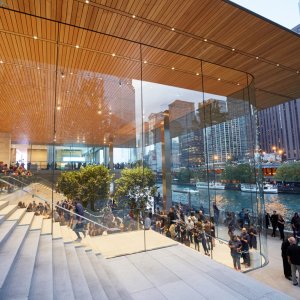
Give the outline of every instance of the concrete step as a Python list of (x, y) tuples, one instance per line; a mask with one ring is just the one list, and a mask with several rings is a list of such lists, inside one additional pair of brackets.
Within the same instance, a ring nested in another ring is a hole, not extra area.
[(53, 239), (58, 239), (62, 238), (61, 227), (59, 222), (54, 222), (53, 225), (53, 233), (52, 235)]
[(15, 221), (19, 222), (19, 220), (21, 220), (25, 214), (26, 212), (26, 208), (19, 208), (15, 210), (11, 215), (6, 219), (10, 221)]
[(43, 220), (44, 220), (42, 216), (34, 216), (32, 223), (30, 227), (30, 230), (41, 230), (42, 228)]
[(52, 220), (50, 219), (43, 219), (42, 228), (41, 233), (42, 235), (51, 234), (52, 230)]
[(77, 253), (73, 244), (69, 243), (70, 244), (65, 244), (65, 249), (67, 260), (69, 271), (70, 277), (72, 284), (73, 288), (73, 292), (76, 299), (80, 300), (81, 299), (92, 300), (93, 298), (90, 292), (89, 287), (84, 276), (84, 274), (81, 268), (81, 267)]
[(17, 224), (17, 222), (15, 221), (4, 221), (0, 226), (0, 246), (4, 244), (4, 243), (7, 239), (16, 226)]
[(34, 300), (41, 300), (39, 299), (48, 300), (53, 300), (53, 279), (52, 260), (53, 262), (52, 253), (52, 235), (45, 235), (40, 237), (36, 260), (35, 262), (34, 271), (32, 278), (29, 296), (29, 299)]
[(29, 225), (30, 227), (32, 223), (34, 218), (34, 212), (26, 212), (22, 219), (20, 221), (18, 225), (20, 226), (25, 225)]
[(126, 300), (131, 300), (133, 299), (130, 295), (128, 291), (122, 283), (118, 279), (115, 273), (106, 260), (102, 255), (97, 255), (96, 257), (105, 271), (110, 281), (113, 282), (117, 292), (120, 296), (121, 299)]
[(15, 229), (8, 238), (6, 242), (1, 246), (0, 251), (0, 262), (1, 260), (0, 269), (0, 291), (2, 288), (5, 280), (17, 256), (17, 254), (27, 233), (28, 233), (29, 227), (30, 226), (17, 226)]
[(12, 214), (13, 214), (18, 207), (17, 205), (7, 205), (7, 206), (0, 210), (0, 216), (2, 216), (2, 218), (0, 220), (0, 224)]
[(122, 299), (118, 293), (115, 286), (115, 282), (109, 278), (109, 277), (102, 265), (100, 260), (98, 260), (97, 256), (91, 251), (90, 251), (86, 253), (96, 273), (98, 278), (101, 283), (106, 294), (110, 300), (114, 300), (118, 299), (118, 300)]
[(88, 257), (84, 247), (76, 247), (75, 249), (84, 275), (93, 299), (95, 300), (100, 299), (104, 300), (108, 299), (108, 298), (101, 284), (98, 279), (97, 275)]
[(4, 200), (1, 200), (0, 203), (0, 210), (7, 206), (9, 202)]
[(53, 298), (57, 300), (64, 300), (69, 299), (67, 300), (75, 299), (73, 291), (72, 284), (70, 277), (66, 255), (63, 240), (61, 239), (57, 239), (52, 241), (53, 249), (53, 290), (54, 290), (53, 294)]
[(14, 264), (11, 268), (9, 273), (5, 281), (0, 294), (0, 299), (27, 299), (29, 295), (30, 288), (32, 276), (34, 271), (34, 267), (36, 258), (40, 235), (40, 231), (30, 231), (24, 241), (17, 256)]

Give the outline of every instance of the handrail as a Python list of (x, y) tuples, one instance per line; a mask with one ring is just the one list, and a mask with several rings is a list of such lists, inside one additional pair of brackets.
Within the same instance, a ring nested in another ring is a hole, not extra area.
[(16, 181), (24, 185), (25, 185), (25, 183), (17, 179), (12, 176), (6, 176), (8, 175), (4, 176), (7, 177)]
[(6, 184), (11, 185), (9, 186), (14, 186), (15, 187), (15, 185), (13, 185), (13, 184), (2, 179), (0, 179), (0, 181), (5, 183)]
[[(63, 210), (68, 212), (72, 215), (74, 215), (86, 220), (89, 222), (93, 223), (98, 226), (110, 231), (119, 231), (119, 228), (110, 228), (102, 224), (100, 224), (96, 222), (78, 214), (67, 209), (59, 205), (55, 204), (54, 203), (54, 207), (56, 207)], [(38, 195), (30, 192), (25, 189), (23, 190), (28, 193), (34, 195), (32, 196), (36, 197), (49, 204), (50, 201), (49, 201)]]

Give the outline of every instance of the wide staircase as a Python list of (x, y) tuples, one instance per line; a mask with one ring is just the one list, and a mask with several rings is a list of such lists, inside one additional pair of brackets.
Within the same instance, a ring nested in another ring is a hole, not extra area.
[(81, 243), (76, 244), (70, 236), (73, 232), (68, 228), (57, 223), (52, 223), (50, 219), (45, 219), (41, 216), (35, 216), (33, 212), (28, 212), (11, 203), (3, 197), (0, 201), (0, 299), (62, 299), (66, 300), (73, 299), (132, 299), (128, 292), (117, 279), (112, 268), (101, 255), (96, 255), (90, 246), (84, 247)]

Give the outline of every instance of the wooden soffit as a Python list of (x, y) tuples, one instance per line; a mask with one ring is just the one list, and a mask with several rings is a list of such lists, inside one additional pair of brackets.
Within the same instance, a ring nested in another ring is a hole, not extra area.
[[(73, 142), (78, 140), (93, 144), (116, 142), (120, 145), (135, 145), (136, 128), (133, 79), (148, 81), (226, 96), (245, 97), (244, 89), (252, 83), (254, 78), (256, 94), (250, 101), (260, 109), (300, 97), (300, 56), (300, 41), (299, 36), (226, 1), (216, 0), (162, 0), (158, 1), (144, 0), (95, 0), (86, 2), (82, 0), (5, 0), (0, 9), (0, 63), (0, 103), (4, 113), (0, 117), (0, 131), (11, 132), (13, 140), (29, 139), (34, 143), (48, 143), (55, 138), (59, 142)], [(15, 124), (19, 119), (24, 121), (20, 124)]]

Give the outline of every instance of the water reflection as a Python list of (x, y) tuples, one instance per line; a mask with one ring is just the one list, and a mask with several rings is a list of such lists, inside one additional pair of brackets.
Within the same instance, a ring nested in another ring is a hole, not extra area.
[[(211, 208), (214, 201), (216, 202), (219, 209), (238, 212), (243, 208), (249, 209), (252, 213), (256, 213), (258, 208), (255, 193), (247, 193), (239, 191), (223, 190), (211, 190), (208, 194), (208, 190), (202, 189), (200, 191), (190, 186), (180, 185), (172, 185), (172, 199), (174, 203), (189, 204), (189, 196), (192, 208), (197, 209), (204, 208), (208, 214), (209, 204)], [(264, 194), (266, 211), (271, 212), (275, 210), (289, 220), (296, 210), (299, 212), (299, 195), (295, 194)], [(161, 193), (161, 185), (158, 184), (159, 190)]]

